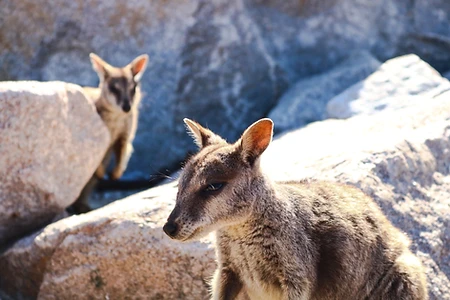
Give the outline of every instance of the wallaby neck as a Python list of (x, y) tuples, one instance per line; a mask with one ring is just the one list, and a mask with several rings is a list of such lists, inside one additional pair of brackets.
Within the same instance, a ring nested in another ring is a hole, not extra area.
[(224, 228), (223, 230), (227, 232), (233, 233), (233, 235), (239, 234), (240, 235), (245, 235), (245, 228), (251, 229), (254, 224), (259, 224), (265, 219), (273, 213), (277, 213), (280, 209), (280, 204), (276, 194), (276, 184), (264, 174), (261, 173), (251, 179), (250, 180), (250, 189), (247, 194), (247, 200), (250, 207), (248, 215), (232, 225)]

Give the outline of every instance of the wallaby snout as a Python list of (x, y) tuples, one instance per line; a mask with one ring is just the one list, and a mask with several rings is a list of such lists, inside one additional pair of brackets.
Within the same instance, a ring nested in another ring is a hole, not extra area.
[(177, 234), (178, 234), (180, 230), (180, 226), (178, 220), (177, 220), (179, 216), (179, 208), (180, 207), (176, 206), (171, 213), (168, 218), (166, 223), (163, 227), (163, 231), (171, 238), (173, 239), (177, 239)]
[(163, 226), (163, 230), (169, 237), (174, 238), (179, 230), (179, 226), (173, 221), (167, 221), (165, 225)]
[(129, 112), (131, 109), (130, 101), (125, 101), (122, 106), (122, 110), (125, 112)]

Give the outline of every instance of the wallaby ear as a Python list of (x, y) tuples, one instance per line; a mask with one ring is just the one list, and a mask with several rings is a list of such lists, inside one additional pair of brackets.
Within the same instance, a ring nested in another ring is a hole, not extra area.
[(108, 68), (112, 67), (107, 63), (104, 60), (94, 53), (90, 53), (90, 58), (93, 69), (96, 71), (100, 78), (103, 77), (107, 77), (108, 73)]
[(268, 118), (264, 118), (257, 121), (247, 128), (243, 134), (241, 138), (241, 148), (242, 154), (245, 160), (252, 165), (266, 149), (269, 145), (272, 139), (273, 131), (273, 121)]
[(141, 81), (140, 80), (147, 66), (148, 60), (149, 58), (147, 54), (143, 54), (134, 59), (129, 65), (130, 65), (133, 77), (135, 82)]
[(201, 149), (209, 145), (222, 143), (226, 142), (219, 136), (215, 134), (211, 131), (210, 130), (203, 127), (198, 123), (187, 118), (184, 118), (183, 120), (190, 134), (193, 138), (198, 147)]

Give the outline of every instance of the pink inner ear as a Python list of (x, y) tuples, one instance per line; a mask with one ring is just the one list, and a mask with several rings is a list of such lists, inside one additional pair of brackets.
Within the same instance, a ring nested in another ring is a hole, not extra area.
[(243, 138), (244, 146), (244, 150), (248, 154), (257, 156), (261, 155), (270, 143), (272, 135), (272, 122), (268, 121), (259, 121), (249, 128), (244, 134)]
[(253, 137), (252, 135), (253, 146), (255, 151), (259, 153), (263, 152), (266, 148), (268, 145), (270, 141), (270, 133), (268, 134), (266, 129), (261, 129), (254, 133)]
[(268, 145), (270, 141), (270, 136), (269, 138), (266, 136), (262, 136), (261, 139), (259, 139), (257, 146), (261, 151), (265, 150), (265, 149)]
[(133, 65), (133, 74), (135, 75), (142, 71), (143, 67), (145, 66), (146, 60), (145, 58), (142, 58)]
[(254, 146), (258, 152), (261, 152), (265, 150), (270, 142), (271, 138), (272, 123), (270, 122), (260, 122), (254, 129), (252, 133), (252, 138), (254, 145)]

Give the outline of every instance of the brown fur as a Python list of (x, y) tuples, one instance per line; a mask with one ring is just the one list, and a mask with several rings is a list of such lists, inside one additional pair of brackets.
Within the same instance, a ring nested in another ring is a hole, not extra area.
[(72, 206), (76, 213), (82, 213), (90, 210), (87, 200), (90, 193), (95, 186), (96, 181), (104, 177), (112, 155), (114, 154), (115, 158), (115, 165), (110, 176), (111, 179), (116, 180), (120, 178), (126, 169), (128, 162), (133, 150), (132, 143), (134, 139), (137, 127), (138, 115), (138, 106), (141, 99), (140, 82), (141, 77), (145, 70), (148, 59), (148, 55), (142, 55), (138, 57), (125, 67), (119, 68), (111, 66), (96, 55), (91, 53), (90, 57), (94, 70), (98, 73), (100, 81), (99, 87), (85, 87), (84, 91), (87, 96), (94, 101), (98, 113), (108, 129), (111, 137), (110, 144), (102, 162), (98, 167), (94, 175), (88, 183), (77, 200)]
[(426, 280), (420, 261), (409, 251), (409, 239), (390, 223), (373, 200), (358, 189), (346, 185), (323, 181), (273, 182), (259, 168), (259, 157), (271, 142), (273, 123), (268, 119), (263, 119), (250, 126), (236, 143), (230, 145), (209, 130), (190, 120), (184, 120), (201, 150), (186, 165), (180, 177), (176, 205), (163, 229), (171, 238), (183, 241), (193, 240), (216, 230), (218, 268), (215, 273), (212, 284), (213, 299), (312, 299), (318, 300), (345, 299), (427, 299)]

